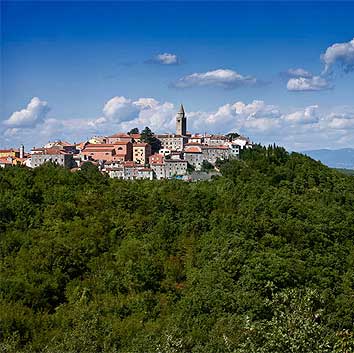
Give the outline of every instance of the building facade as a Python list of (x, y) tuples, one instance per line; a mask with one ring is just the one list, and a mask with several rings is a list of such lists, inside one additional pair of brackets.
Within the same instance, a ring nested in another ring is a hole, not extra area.
[(31, 151), (31, 165), (33, 168), (38, 167), (45, 163), (50, 162), (57, 164), (66, 168), (69, 168), (73, 167), (74, 163), (72, 154), (67, 153), (56, 149), (49, 149), (43, 148), (41, 149), (35, 149)]
[(144, 165), (148, 163), (149, 158), (151, 154), (151, 147), (148, 143), (144, 143), (140, 142), (141, 143), (134, 143), (133, 146), (133, 161), (136, 163)]

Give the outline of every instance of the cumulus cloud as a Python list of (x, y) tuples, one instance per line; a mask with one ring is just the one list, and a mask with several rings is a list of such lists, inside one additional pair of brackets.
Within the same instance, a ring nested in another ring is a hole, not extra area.
[(116, 96), (107, 101), (104, 106), (103, 110), (103, 114), (109, 119), (118, 123), (124, 121), (131, 120), (137, 115), (138, 111), (137, 107), (133, 104), (132, 100), (122, 96)]
[(325, 73), (330, 72), (335, 65), (339, 65), (345, 72), (349, 72), (354, 70), (354, 37), (351, 41), (342, 43), (336, 43), (327, 48), (325, 52), (321, 57), (325, 65)]
[(193, 131), (211, 131), (225, 133), (232, 131), (248, 131), (246, 132), (259, 131), (265, 132), (269, 131), (278, 124), (277, 120), (281, 114), (278, 108), (272, 105), (268, 105), (263, 101), (255, 100), (249, 104), (239, 101), (234, 103), (222, 105), (214, 112), (204, 112), (200, 111), (196, 112), (190, 112), (188, 115), (189, 119), (188, 122)]
[(354, 114), (331, 114), (329, 117), (329, 122), (328, 127), (337, 130), (341, 130), (354, 129)]
[(310, 72), (302, 68), (297, 68), (295, 69), (289, 69), (283, 74), (287, 77), (290, 78), (296, 78), (300, 77), (307, 78), (312, 78), (313, 76), (314, 75)]
[[(193, 132), (203, 132), (226, 133), (234, 131), (250, 137), (255, 141), (265, 144), (276, 143), (291, 149), (304, 149), (332, 147), (345, 147), (354, 140), (354, 108), (345, 107), (341, 113), (339, 109), (330, 113), (323, 112), (317, 104), (294, 109), (291, 111), (283, 110), (277, 105), (268, 104), (262, 100), (254, 100), (250, 102), (237, 101), (222, 105), (211, 111), (187, 111), (188, 123), (188, 129)], [(36, 144), (38, 146), (46, 143), (50, 140), (61, 139), (78, 142), (94, 135), (109, 135), (119, 131), (125, 132), (134, 127), (143, 128), (148, 125), (153, 131), (160, 133), (175, 131), (175, 117), (178, 107), (170, 102), (161, 102), (153, 98), (145, 97), (134, 99), (122, 96), (117, 96), (108, 100), (102, 107), (102, 115), (95, 118), (75, 119), (44, 118), (34, 126), (12, 126), (6, 125), (7, 129), (0, 140), (10, 146), (15, 146), (21, 143), (31, 147)]]
[(318, 110), (319, 106), (317, 105), (313, 105), (300, 110), (299, 110), (289, 114), (286, 114), (282, 117), (288, 122), (294, 124), (314, 124), (319, 122), (319, 115)]
[(198, 86), (217, 86), (230, 89), (242, 86), (246, 86), (255, 85), (257, 82), (256, 78), (249, 76), (244, 76), (240, 74), (235, 71), (227, 69), (219, 69), (215, 70), (201, 73), (194, 73), (183, 77), (179, 79), (179, 80), (172, 84), (173, 87), (180, 88), (186, 88)]
[(23, 128), (26, 127), (32, 127), (44, 121), (45, 118), (50, 109), (46, 101), (42, 101), (37, 97), (33, 97), (29, 103), (26, 108), (19, 111), (14, 112), (7, 120), (5, 120), (4, 124), (12, 128), (17, 127)]
[(331, 81), (333, 80), (332, 72), (334, 67), (337, 66), (347, 73), (354, 70), (354, 38), (348, 42), (340, 43), (336, 43), (328, 47), (321, 56), (321, 59), (324, 64), (324, 69), (320, 75), (314, 75), (310, 72), (302, 68), (290, 69), (285, 72), (281, 73), (281, 77), (288, 79), (287, 88), (290, 91), (318, 91), (327, 90), (333, 88)]
[(314, 76), (312, 77), (304, 77), (292, 78), (288, 81), (287, 85), (287, 89), (290, 91), (319, 91), (331, 89), (332, 87), (331, 83), (325, 78), (320, 76)]
[(158, 54), (153, 58), (147, 61), (147, 63), (152, 63), (166, 65), (176, 65), (180, 63), (180, 60), (176, 54), (168, 53), (160, 53), (162, 54)]
[(149, 126), (154, 129), (160, 129), (166, 127), (170, 127), (170, 125), (174, 115), (174, 104), (167, 102), (161, 103), (153, 98), (141, 98), (134, 100), (122, 96), (112, 97), (104, 106), (103, 111), (104, 116), (92, 123), (96, 126), (101, 125), (117, 126), (115, 127), (123, 129), (123, 131), (128, 130), (133, 127), (140, 127)]

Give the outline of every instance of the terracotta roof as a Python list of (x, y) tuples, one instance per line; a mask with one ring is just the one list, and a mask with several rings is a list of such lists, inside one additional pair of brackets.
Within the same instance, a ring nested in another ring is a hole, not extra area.
[(91, 148), (84, 148), (86, 149), (82, 150), (82, 153), (99, 152), (112, 152), (116, 150), (113, 148), (97, 148), (99, 149)]
[(123, 162), (123, 165), (126, 167), (133, 167), (137, 164), (135, 162), (131, 161), (127, 161)]
[(12, 149), (4, 149), (0, 150), (0, 153), (16, 152), (19, 152), (19, 149), (15, 149), (11, 148)]
[(39, 148), (37, 149), (32, 149), (33, 155), (65, 155), (70, 154), (63, 151), (53, 148)]
[(88, 148), (96, 148), (94, 149), (101, 148), (114, 148), (114, 144), (87, 144), (85, 148), (85, 149)]
[(107, 137), (109, 138), (130, 138), (130, 135), (129, 135), (125, 133), (117, 133), (115, 134), (114, 134), (110, 136)]
[(6, 157), (0, 157), (0, 163), (5, 164), (12, 164), (12, 160), (10, 160)]
[(202, 153), (202, 152), (201, 148), (200, 148), (196, 146), (194, 146), (196, 147), (193, 146), (185, 148), (185, 152), (188, 153)]
[(149, 171), (149, 172), (153, 170), (150, 168), (142, 168), (138, 170), (141, 171)]
[(116, 141), (118, 142), (114, 142), (113, 145), (126, 145), (130, 143), (130, 141)]

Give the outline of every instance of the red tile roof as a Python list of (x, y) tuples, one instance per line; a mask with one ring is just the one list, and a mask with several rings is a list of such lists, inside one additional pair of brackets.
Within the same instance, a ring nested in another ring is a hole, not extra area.
[(118, 142), (114, 142), (113, 145), (126, 145), (130, 143), (130, 141), (116, 141)]
[(145, 172), (149, 171), (149, 172), (153, 170), (150, 168), (142, 168), (138, 170), (141, 171), (147, 171)]
[(12, 160), (9, 160), (8, 157), (0, 157), (0, 163), (5, 164), (12, 164)]
[(99, 152), (112, 152), (116, 150), (113, 148), (96, 148), (98, 149), (92, 148), (84, 148), (86, 149), (82, 150), (82, 153)]
[(185, 150), (186, 153), (200, 153), (202, 152), (200, 147), (194, 146), (189, 146), (191, 147), (186, 147)]
[(55, 148), (33, 148), (32, 151), (34, 155), (60, 155), (66, 155), (70, 153), (68, 153), (63, 151)]
[(114, 134), (110, 136), (107, 137), (109, 138), (130, 138), (130, 135), (129, 135), (125, 133), (117, 133), (115, 134)]
[(114, 148), (114, 144), (87, 144), (85, 148), (85, 149), (88, 148), (96, 148), (94, 149), (103, 148)]
[(0, 153), (5, 154), (3, 153), (8, 153), (8, 154), (12, 153), (16, 152), (14, 153), (19, 153), (19, 149), (15, 149), (11, 148), (12, 149), (4, 149), (0, 150)]

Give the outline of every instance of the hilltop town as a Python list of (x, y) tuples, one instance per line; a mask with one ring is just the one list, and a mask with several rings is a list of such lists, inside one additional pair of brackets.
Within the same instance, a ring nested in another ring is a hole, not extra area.
[(6, 167), (14, 165), (23, 165), (33, 169), (45, 163), (51, 162), (70, 169), (74, 171), (80, 169), (84, 163), (91, 163), (97, 166), (101, 172), (106, 173), (112, 178), (126, 179), (130, 180), (137, 179), (166, 179), (177, 178), (188, 179), (188, 175), (194, 171), (213, 170), (218, 161), (233, 158), (239, 158), (240, 150), (247, 148), (252, 148), (252, 142), (247, 138), (235, 133), (225, 135), (203, 134), (192, 134), (187, 131), (187, 118), (182, 103), (176, 117), (176, 133), (155, 134), (147, 127), (140, 132), (136, 127), (127, 133), (119, 132), (109, 136), (95, 136), (88, 140), (78, 143), (72, 143), (65, 141), (55, 141), (38, 148), (34, 147), (27, 154), (23, 145), (18, 149), (13, 148), (0, 151), (0, 167)]

